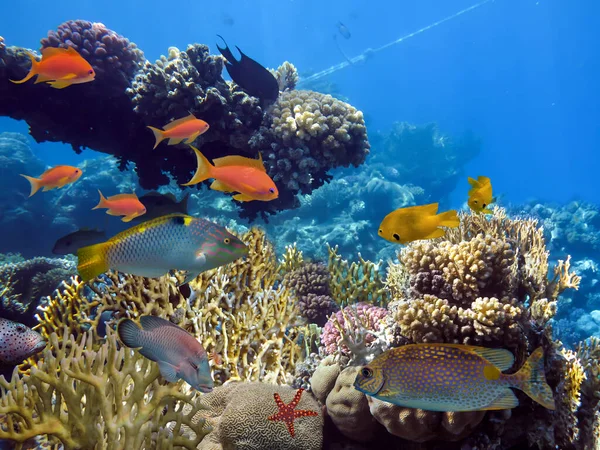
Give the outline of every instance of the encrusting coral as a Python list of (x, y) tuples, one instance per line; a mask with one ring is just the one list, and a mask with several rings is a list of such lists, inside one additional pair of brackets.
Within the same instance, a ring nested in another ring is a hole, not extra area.
[[(204, 421), (191, 421), (201, 408), (194, 395), (182, 392), (182, 383), (161, 384), (158, 366), (135, 351), (119, 347), (114, 333), (110, 332), (105, 343), (96, 350), (91, 350), (88, 345), (93, 338), (90, 331), (76, 341), (74, 335), (64, 341), (52, 333), (49, 346), (36, 364), (31, 367), (30, 374), (19, 375), (16, 370), (10, 383), (0, 377), (0, 438), (23, 442), (41, 434), (59, 441), (65, 450), (102, 448), (107, 450), (128, 448), (195, 449), (207, 432)], [(194, 433), (181, 434), (182, 424)], [(172, 427), (174, 438), (168, 430), (167, 426)], [(188, 405), (187, 413), (183, 411), (184, 405)]]

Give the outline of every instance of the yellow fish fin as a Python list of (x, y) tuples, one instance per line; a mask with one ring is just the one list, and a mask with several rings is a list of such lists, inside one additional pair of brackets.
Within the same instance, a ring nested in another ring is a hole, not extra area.
[(70, 80), (58, 80), (50, 82), (49, 81), (50, 86), (56, 89), (62, 89), (67, 87), (73, 84)]
[(457, 210), (450, 210), (439, 214), (435, 217), (439, 220), (438, 226), (442, 226), (446, 227), (455, 228), (460, 225), (460, 221), (457, 214)]
[(182, 142), (185, 138), (170, 138), (168, 142), (168, 145), (176, 145)]
[(56, 184), (56, 185), (54, 186), (59, 188), (64, 186), (68, 184), (69, 183), (69, 179), (68, 177), (64, 177), (60, 179), (59, 179)]
[(43, 187), (42, 191), (45, 192), (56, 188), (56, 186), (54, 185), (47, 185)]
[(491, 181), (489, 177), (483, 176), (478, 176), (477, 182), (478, 181), (480, 185), (484, 185), (491, 184)]
[(34, 83), (35, 84), (46, 82), (54, 80), (55, 79), (42, 74), (38, 74), (38, 75)]
[(475, 178), (469, 177), (468, 178), (468, 183), (475, 189), (479, 188), (481, 186), (478, 180), (473, 179)]
[(514, 361), (514, 356), (509, 350), (498, 348), (471, 347), (472, 351), (488, 361), (502, 371), (509, 369), (513, 365)]
[(480, 212), (484, 214), (493, 214), (493, 211), (487, 208), (485, 208), (480, 211)]
[(515, 374), (511, 376), (511, 381), (515, 382), (514, 387), (519, 388), (532, 399), (546, 408), (552, 410), (556, 409), (552, 391), (550, 387), (546, 382), (544, 366), (544, 352), (542, 347), (538, 347), (531, 355), (520, 370)]
[(77, 74), (73, 73), (70, 73), (59, 79), (62, 80), (71, 80), (77, 77)]
[(261, 155), (259, 153), (259, 159), (249, 158), (237, 155), (232, 155), (214, 159), (213, 162), (216, 167), (231, 166), (237, 166), (252, 167), (257, 169), (263, 172), (266, 172)]
[(212, 170), (214, 167), (202, 153), (198, 149), (191, 145), (190, 147), (196, 155), (197, 161), (197, 169), (193, 177), (188, 183), (182, 184), (182, 186), (187, 186), (197, 184), (210, 178), (214, 178), (212, 174)]
[(155, 144), (153, 148), (154, 149), (159, 145), (162, 140), (166, 139), (166, 138), (163, 131), (157, 128), (150, 126), (146, 126), (153, 132), (155, 139)]
[(129, 222), (135, 218), (139, 216), (139, 214), (137, 213), (132, 213), (132, 214), (125, 216), (121, 219), (123, 223), (124, 222)]
[(240, 193), (233, 196), (233, 199), (238, 201), (245, 202), (254, 200), (253, 198), (245, 194)]
[(507, 387), (490, 405), (480, 409), (483, 410), (497, 410), (510, 409), (514, 408), (519, 405), (519, 401), (513, 392)]
[(138, 199), (137, 195), (134, 193), (120, 193), (122, 194), (117, 194), (113, 196), (108, 197), (109, 202), (110, 201), (126, 199)]
[(185, 141), (186, 144), (190, 144), (193, 143), (200, 134), (200, 132), (196, 132), (193, 134), (186, 140)]
[(88, 281), (109, 270), (108, 263), (106, 259), (106, 251), (110, 245), (109, 241), (81, 248), (77, 251), (78, 261), (78, 266), (77, 268), (80, 276), (84, 282)]
[(165, 131), (173, 128), (179, 125), (189, 121), (192, 120), (196, 120), (196, 117), (192, 114), (191, 114), (187, 116), (173, 121), (163, 127)]
[(33, 196), (42, 186), (42, 182), (41, 179), (21, 174), (21, 176), (28, 180), (30, 184), (31, 188), (29, 197)]
[(428, 235), (422, 237), (419, 239), (433, 239), (437, 238), (442, 237), (445, 235), (445, 230), (439, 228), (437, 229)]
[(117, 212), (116, 212), (110, 209), (107, 209), (106, 214), (113, 216), (119, 216), (122, 214)]
[(217, 191), (226, 192), (234, 192), (236, 189), (233, 188), (221, 181), (217, 180), (215, 180), (210, 186), (210, 188)]
[(400, 208), (409, 211), (421, 213), (431, 215), (436, 215), (438, 210), (439, 204), (437, 203), (430, 203), (432, 204), (421, 205), (405, 208)]
[(52, 47), (47, 47), (43, 49), (42, 48), (41, 52), (43, 60), (45, 60), (51, 57), (72, 53), (68, 50), (72, 48), (70, 46), (68, 49)]

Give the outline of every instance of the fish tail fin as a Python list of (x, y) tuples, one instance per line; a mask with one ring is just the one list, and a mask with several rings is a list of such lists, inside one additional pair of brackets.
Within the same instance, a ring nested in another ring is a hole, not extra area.
[(139, 341), (141, 334), (141, 330), (139, 326), (131, 319), (125, 318), (118, 323), (117, 328), (117, 332), (120, 339), (124, 345), (130, 348), (136, 348), (143, 347)]
[(28, 73), (23, 79), (19, 80), (9, 80), (13, 83), (17, 84), (21, 84), (26, 82), (32, 78), (34, 76), (38, 74), (39, 68), (39, 64), (38, 62), (32, 53), (28, 52), (26, 52), (30, 59), (32, 65), (29, 72)]
[(156, 141), (153, 150), (165, 139), (167, 138), (165, 136), (164, 131), (154, 127), (148, 126), (148, 127), (153, 133)]
[(33, 196), (42, 186), (42, 183), (40, 179), (22, 174), (21, 175), (21, 176), (28, 180), (31, 186), (31, 189), (29, 197)]
[(108, 246), (108, 242), (105, 242), (81, 248), (77, 251), (78, 261), (78, 265), (77, 269), (83, 281), (88, 281), (109, 270), (109, 267), (106, 256), (106, 251)]
[(552, 391), (546, 381), (544, 367), (544, 351), (542, 347), (538, 347), (531, 355), (520, 370), (514, 375), (515, 379), (522, 380), (515, 387), (519, 388), (533, 400), (548, 409), (555, 410), (555, 404)]
[(197, 158), (197, 169), (193, 177), (188, 183), (182, 184), (182, 186), (187, 186), (194, 185), (213, 177), (212, 170), (214, 167), (202, 153), (196, 148), (190, 145), (190, 146), (195, 153)]
[(92, 210), (103, 208), (106, 208), (106, 199), (103, 195), (99, 189), (98, 188), (98, 192), (100, 196), (100, 198), (99, 202), (94, 208), (93, 206)]
[(439, 226), (454, 228), (458, 227), (460, 223), (456, 210), (450, 210), (443, 213), (441, 213), (436, 216), (439, 220)]

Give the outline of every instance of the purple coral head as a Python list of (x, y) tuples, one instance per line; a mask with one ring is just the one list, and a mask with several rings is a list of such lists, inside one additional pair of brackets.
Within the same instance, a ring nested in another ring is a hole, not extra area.
[(95, 23), (83, 20), (71, 20), (60, 25), (56, 31), (52, 30), (48, 32), (48, 36), (40, 41), (42, 48), (53, 47), (65, 48), (72, 47), (89, 62), (100, 77), (122, 85), (127, 85), (137, 71), (141, 67), (145, 60), (143, 52), (126, 38), (111, 30), (101, 23)]
[[(384, 308), (364, 303), (356, 303), (358, 304), (348, 306), (343, 309), (345, 314), (339, 311), (331, 315), (324, 327), (321, 337), (321, 341), (328, 355), (337, 353), (339, 349), (343, 355), (349, 356), (350, 351), (345, 345), (341, 344), (341, 335), (338, 329), (334, 324), (334, 317), (344, 329), (348, 329), (352, 331), (358, 331), (361, 327), (366, 331), (365, 338), (365, 343), (367, 346), (376, 340), (376, 335), (367, 331), (379, 332), (383, 320), (389, 312)], [(349, 322), (347, 325), (344, 315), (348, 318)], [(357, 324), (356, 316), (360, 322)]]

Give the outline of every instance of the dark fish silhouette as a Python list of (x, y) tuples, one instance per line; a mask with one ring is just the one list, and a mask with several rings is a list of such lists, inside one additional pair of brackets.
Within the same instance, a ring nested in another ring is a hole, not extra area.
[(236, 46), (241, 56), (239, 61), (235, 59), (223, 37), (216, 35), (224, 41), (226, 47), (222, 48), (217, 43), (217, 48), (226, 59), (225, 66), (232, 80), (250, 95), (264, 100), (275, 101), (279, 94), (279, 88), (277, 80), (270, 71), (254, 60), (247, 56)]
[(58, 239), (53, 248), (52, 253), (58, 255), (76, 254), (79, 248), (99, 243), (106, 240), (106, 235), (104, 231), (95, 229), (83, 228), (68, 234)]
[(146, 213), (142, 216), (134, 218), (132, 222), (140, 223), (166, 215), (178, 213), (179, 214), (188, 214), (188, 203), (189, 193), (185, 195), (179, 203), (173, 193), (161, 194), (157, 192), (149, 192), (138, 199), (146, 208)]
[(351, 38), (351, 34), (349, 30), (343, 23), (338, 21), (337, 26), (339, 32), (345, 39), (349, 39)]

